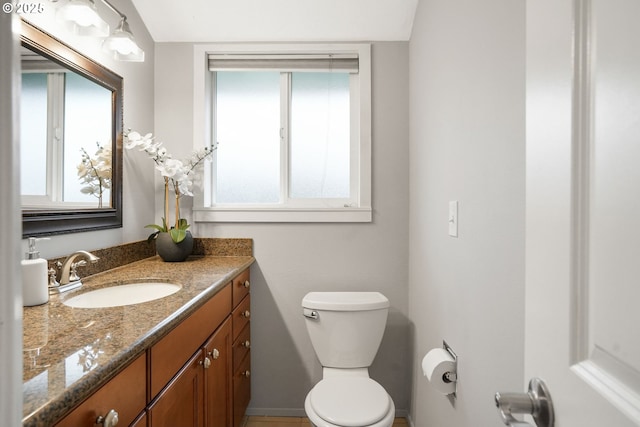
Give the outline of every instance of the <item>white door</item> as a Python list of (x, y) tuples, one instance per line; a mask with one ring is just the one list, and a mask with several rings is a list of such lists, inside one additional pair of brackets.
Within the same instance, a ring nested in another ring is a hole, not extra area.
[(540, 377), (546, 381), (555, 407), (557, 427), (617, 427), (640, 426), (640, 0), (527, 0), (527, 74), (526, 301), (525, 378)]

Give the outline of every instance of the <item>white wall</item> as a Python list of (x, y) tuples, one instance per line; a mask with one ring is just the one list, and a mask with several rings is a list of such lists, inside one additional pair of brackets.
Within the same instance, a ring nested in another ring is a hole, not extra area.
[[(113, 4), (126, 15), (131, 29), (138, 43), (145, 52), (145, 62), (118, 62), (101, 50), (99, 41), (95, 38), (76, 36), (60, 24), (55, 18), (55, 3), (45, 2), (44, 13), (25, 15), (28, 20), (81, 52), (122, 76), (124, 80), (123, 101), (123, 122), (125, 128), (151, 128), (153, 124), (153, 107), (154, 43), (130, 0), (114, 0)], [(103, 248), (146, 238), (148, 234), (143, 225), (154, 222), (154, 172), (144, 155), (136, 151), (126, 151), (124, 155), (123, 168), (123, 228), (71, 234), (52, 237), (50, 241), (38, 242), (42, 257), (51, 258), (66, 255), (78, 249), (90, 250)], [(101, 2), (96, 2), (102, 16), (114, 30), (120, 18)], [(22, 244), (26, 251), (26, 239)]]
[[(408, 43), (374, 43), (372, 50), (373, 142), (373, 224), (196, 224), (193, 231), (197, 237), (249, 237), (254, 239), (254, 254), (258, 262), (252, 271), (252, 397), (249, 411), (254, 414), (289, 415), (302, 415), (305, 395), (315, 382), (321, 378), (321, 368), (309, 341), (301, 312), (301, 300), (306, 293), (313, 290), (379, 290), (390, 298), (391, 308), (388, 325), (382, 345), (371, 371), (372, 376), (381, 382), (391, 394), (398, 409), (406, 411), (409, 405), (410, 357), (407, 312), (408, 236)], [(189, 154), (192, 138), (193, 86), (193, 44), (158, 44), (156, 48), (155, 132), (177, 158)], [(156, 216), (160, 216), (161, 208), (158, 204)]]
[[(410, 43), (410, 220), (409, 319), (413, 327), (412, 337), (414, 378), (410, 416), (417, 427), (469, 427), (502, 425), (492, 399), (496, 391), (524, 391), (524, 269), (525, 63), (525, 2), (506, 0), (420, 0)], [(420, 361), (429, 349), (441, 346), (444, 338), (459, 355), (457, 400), (450, 400), (436, 393), (420, 372)], [(459, 200), (459, 238), (448, 237), (448, 204), (450, 200)]]
[(0, 214), (3, 230), (0, 242), (0, 324), (0, 398), (0, 419), (5, 426), (17, 426), (21, 424), (22, 414), (22, 315), (21, 274), (19, 261), (20, 257), (21, 218), (20, 211), (14, 207), (18, 204), (19, 176), (18, 113), (17, 109), (19, 94), (19, 67), (17, 63), (19, 48), (17, 32), (13, 31), (17, 23), (17, 17), (4, 13), (0, 13), (0, 108), (0, 196), (3, 200), (0, 204)]

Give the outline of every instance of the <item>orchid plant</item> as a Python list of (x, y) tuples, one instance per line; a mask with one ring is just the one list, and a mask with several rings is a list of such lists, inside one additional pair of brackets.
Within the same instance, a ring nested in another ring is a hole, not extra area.
[[(179, 243), (185, 239), (187, 230), (190, 226), (186, 219), (180, 217), (180, 199), (183, 195), (193, 196), (191, 189), (193, 182), (191, 175), (203, 162), (211, 158), (216, 147), (212, 145), (193, 152), (191, 157), (182, 161), (173, 158), (156, 138), (150, 133), (143, 135), (130, 129), (124, 135), (124, 146), (128, 149), (136, 148), (147, 153), (156, 164), (156, 168), (161, 174), (164, 180), (164, 216), (161, 224), (150, 224), (145, 227), (157, 230), (149, 236), (148, 241), (155, 239), (160, 232), (168, 232), (175, 243)], [(175, 223), (169, 228), (169, 205), (170, 191), (175, 197)]]
[(112, 174), (112, 151), (110, 145), (102, 146), (99, 142), (95, 142), (98, 148), (93, 158), (84, 148), (81, 148), (81, 163), (77, 165), (77, 173), (81, 183), (86, 185), (79, 190), (84, 194), (89, 194), (98, 198), (98, 207), (103, 208), (103, 196), (106, 190), (111, 188)]

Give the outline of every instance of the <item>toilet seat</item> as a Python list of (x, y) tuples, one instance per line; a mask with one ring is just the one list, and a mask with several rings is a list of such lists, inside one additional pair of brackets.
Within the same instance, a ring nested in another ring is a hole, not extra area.
[(311, 390), (308, 397), (310, 406), (317, 415), (328, 423), (335, 425), (347, 427), (358, 427), (374, 425), (388, 416), (390, 410), (391, 400), (388, 394), (382, 386), (368, 377), (330, 377), (322, 380)]

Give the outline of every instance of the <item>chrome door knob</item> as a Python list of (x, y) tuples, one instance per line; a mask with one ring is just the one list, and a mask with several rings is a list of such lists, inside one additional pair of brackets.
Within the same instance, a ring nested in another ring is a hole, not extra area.
[(554, 413), (552, 401), (547, 387), (543, 380), (539, 378), (532, 378), (529, 384), (529, 389), (527, 393), (495, 393), (495, 400), (500, 416), (505, 425), (512, 427), (530, 425), (517, 419), (513, 415), (522, 415), (526, 414), (531, 415), (536, 423), (536, 427), (554, 427)]
[(100, 423), (104, 427), (115, 427), (118, 423), (119, 419), (118, 418), (118, 413), (113, 409), (111, 409), (107, 414), (106, 416), (98, 416), (95, 423), (96, 424), (100, 425)]

